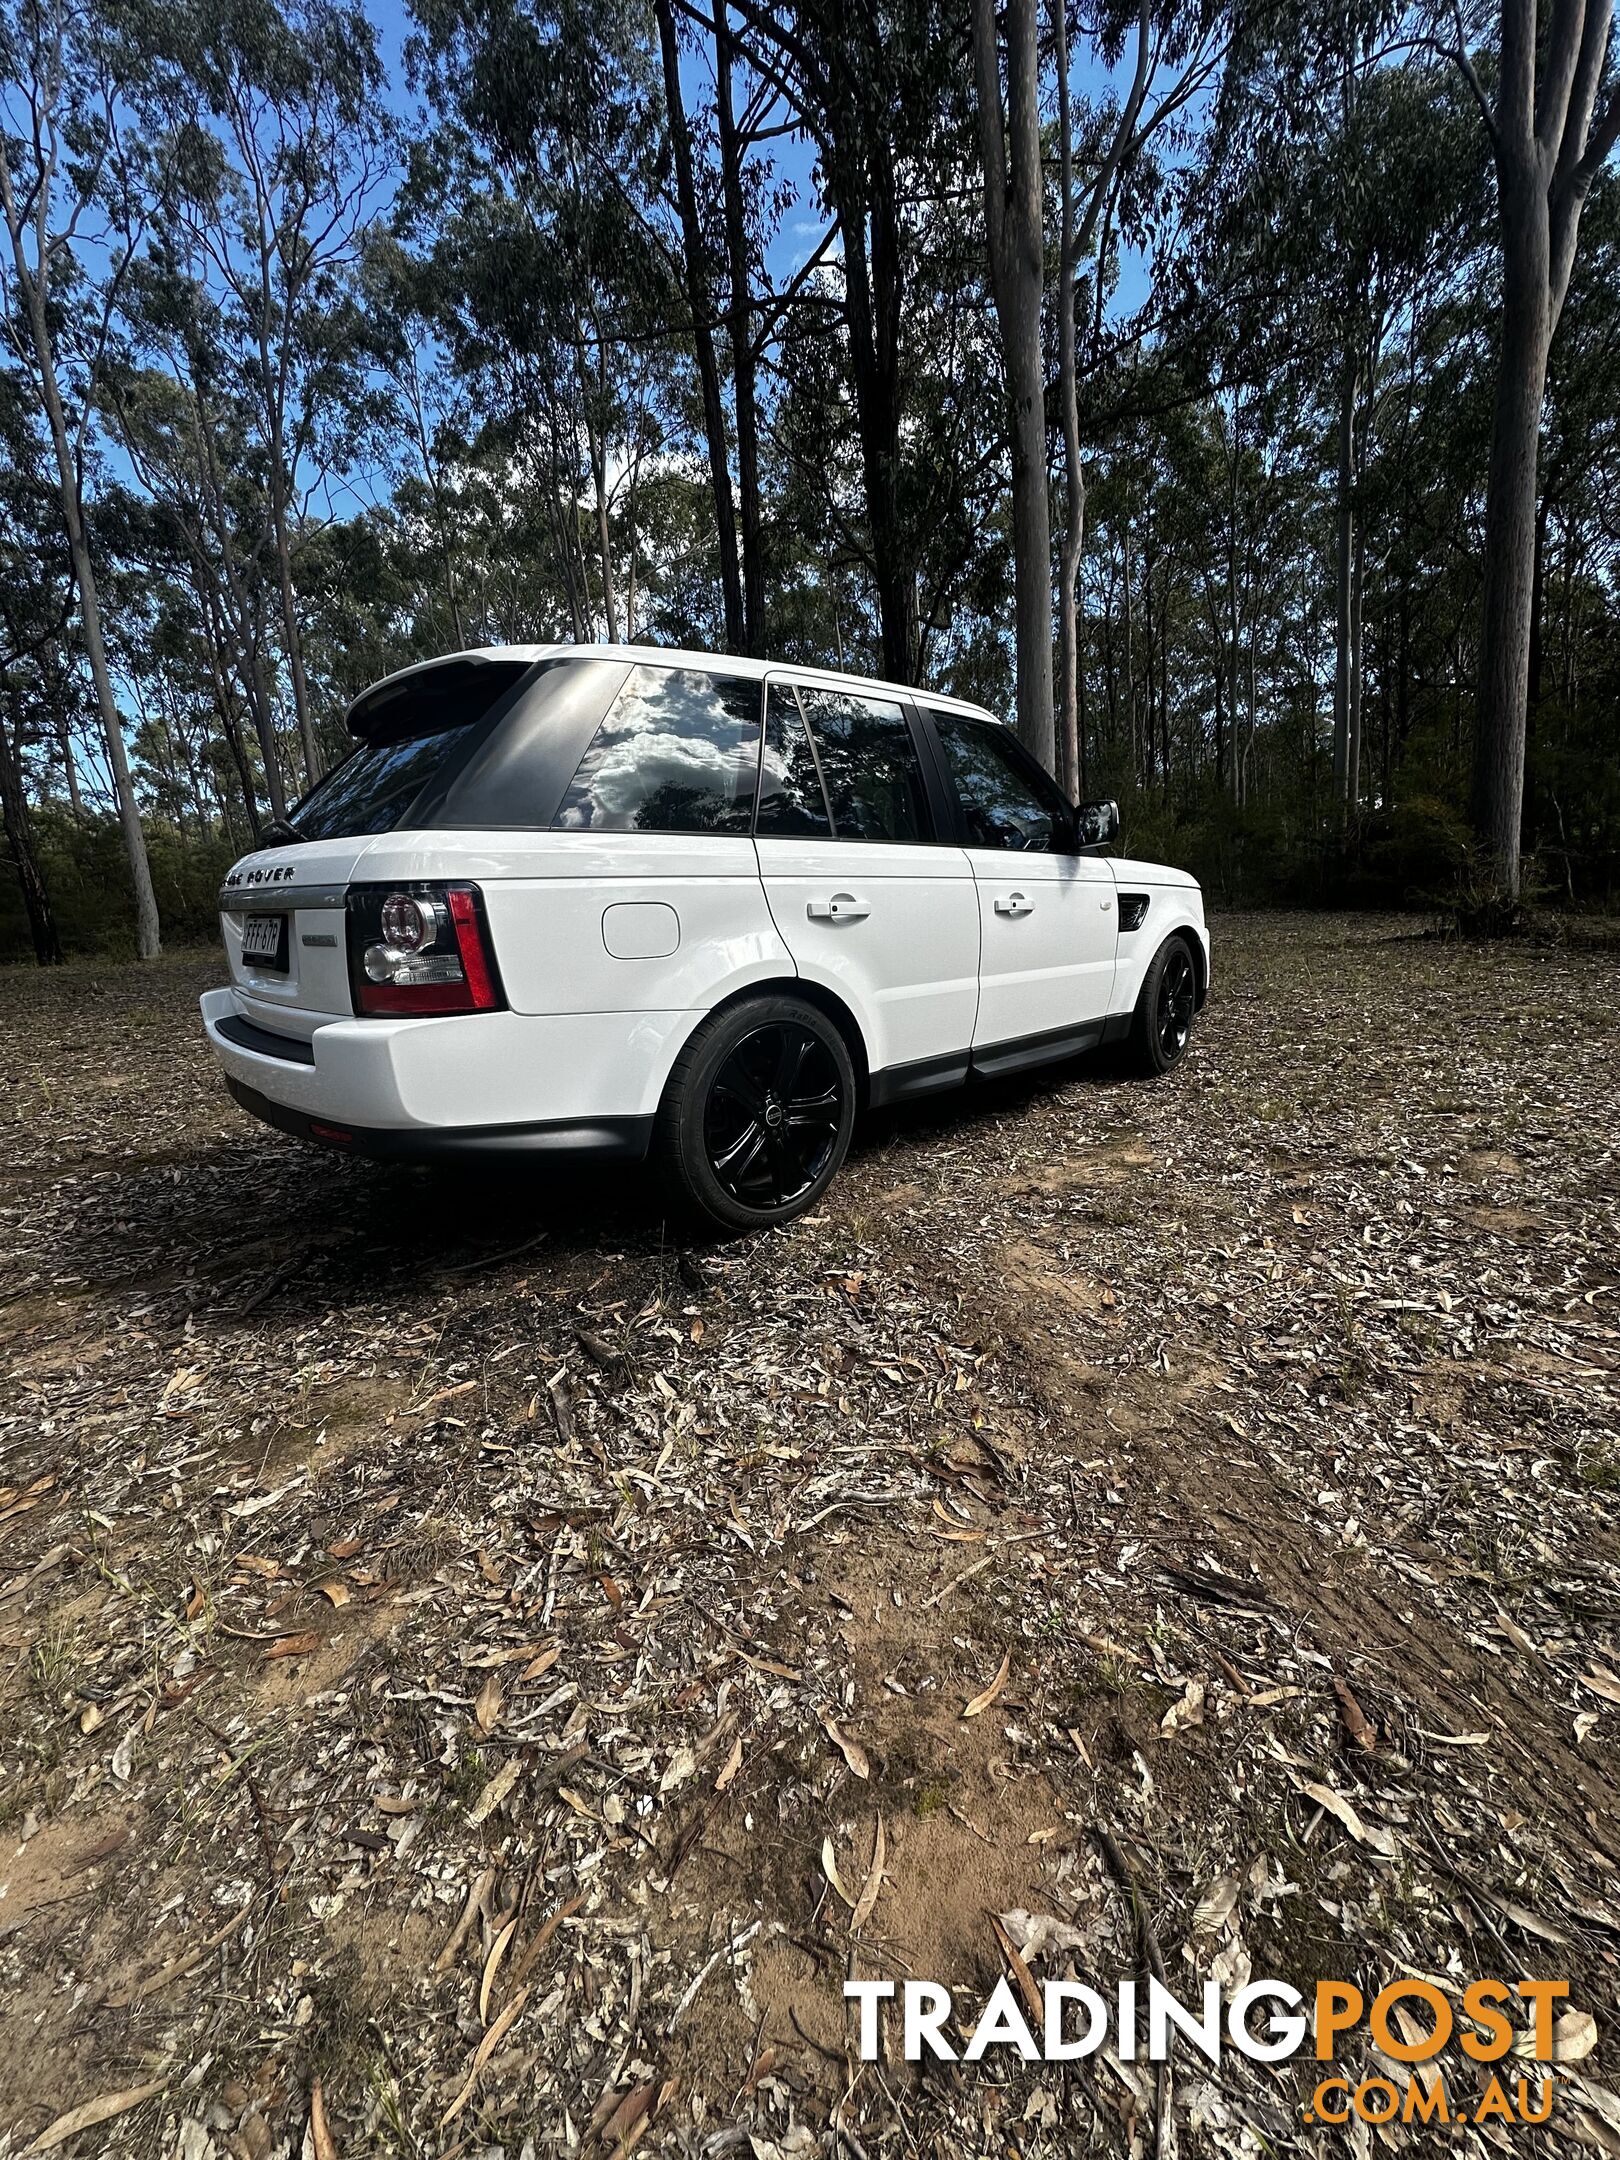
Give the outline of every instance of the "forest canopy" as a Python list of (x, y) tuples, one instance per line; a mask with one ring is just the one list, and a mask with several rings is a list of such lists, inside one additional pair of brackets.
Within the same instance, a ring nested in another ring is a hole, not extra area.
[(210, 935), (219, 876), (344, 753), (347, 702), (394, 667), (469, 646), (606, 639), (762, 653), (944, 687), (1002, 710), (1076, 795), (1120, 799), (1130, 852), (1185, 862), (1219, 901), (1468, 905), (1611, 904), (1620, 879), (1620, 111), (1607, 9), (1573, 0), (1429, 11), (1354, 0), (1068, 6), (1065, 0), (409, 0), (408, 13), (341, 0), (0, 0), (0, 807), (0, 956), (19, 957)]

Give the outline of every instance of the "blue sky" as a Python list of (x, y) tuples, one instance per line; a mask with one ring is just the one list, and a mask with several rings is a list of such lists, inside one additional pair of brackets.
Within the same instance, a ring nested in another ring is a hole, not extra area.
[[(768, 150), (777, 173), (793, 186), (799, 199), (785, 214), (767, 261), (773, 276), (785, 279), (798, 267), (824, 227), (815, 212), (812, 185), (813, 153), (803, 140), (790, 136), (774, 138)], [(368, 12), (377, 26), (391, 86), (390, 106), (407, 124), (416, 117), (417, 103), (406, 86), (403, 52), (411, 23), (405, 0), (368, 0)], [(1075, 98), (1097, 100), (1106, 94), (1115, 76), (1096, 59), (1086, 40), (1080, 39), (1072, 56), (1072, 84)], [(1120, 286), (1109, 313), (1133, 313), (1146, 296), (1145, 266), (1133, 256), (1122, 263)], [(690, 105), (712, 98), (712, 76), (702, 60), (689, 50), (683, 57), (683, 81)]]

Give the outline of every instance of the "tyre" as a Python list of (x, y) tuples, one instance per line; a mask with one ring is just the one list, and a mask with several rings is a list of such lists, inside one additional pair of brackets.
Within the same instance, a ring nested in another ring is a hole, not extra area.
[(1190, 1038), (1197, 1000), (1197, 977), (1192, 953), (1184, 937), (1170, 936), (1150, 963), (1136, 1007), (1129, 1041), (1130, 1061), (1137, 1071), (1149, 1076), (1161, 1076), (1181, 1061)]
[(677, 1203), (715, 1228), (735, 1234), (787, 1222), (814, 1206), (846, 1156), (857, 1106), (855, 1074), (847, 1046), (838, 1028), (815, 1006), (791, 995), (760, 995), (731, 1006), (703, 1023), (676, 1061), (660, 1108), (658, 1138), (665, 1169)]

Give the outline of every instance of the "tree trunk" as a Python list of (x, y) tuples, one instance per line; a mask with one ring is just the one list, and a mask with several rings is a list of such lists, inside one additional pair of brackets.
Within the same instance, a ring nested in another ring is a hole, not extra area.
[(1065, 791), (1078, 801), (1084, 786), (1085, 762), (1081, 718), (1078, 582), (1083, 549), (1086, 494), (1079, 431), (1074, 284), (1078, 270), (1066, 0), (1052, 0), (1051, 12), (1058, 86), (1061, 224), (1059, 283), (1059, 408), (1064, 450), (1065, 507), (1058, 580), (1059, 661), (1057, 742), (1059, 777)]
[(278, 563), (281, 607), (298, 729), (304, 758), (307, 786), (312, 787), (322, 774), (310, 710), (301, 634), (293, 581), (286, 492), (278, 427), (270, 461), (273, 523)]
[(0, 813), (26, 911), (36, 960), (40, 966), (60, 964), (63, 954), (48, 891), (35, 848), (31, 816), (26, 796), (20, 747), (15, 751), (2, 719), (0, 722)]
[(155, 958), (161, 950), (159, 920), (142, 825), (102, 636), (97, 587), (83, 517), (81, 482), (60, 393), (44, 283), (49, 274), (50, 254), (45, 224), (49, 198), (49, 175), (43, 175), (34, 212), (39, 262), (31, 269), (23, 243), (24, 213), (16, 201), (3, 141), (0, 137), (0, 189), (19, 286), (28, 317), (42, 397), (56, 460), (59, 498), (81, 610), (81, 631), (104, 731), (135, 904), (137, 955), (143, 960)]
[(1551, 331), (1544, 198), (1541, 205), (1504, 203), (1504, 307), (1485, 521), (1480, 682), (1473, 775), (1473, 819), (1499, 899), (1514, 902), (1520, 890), (1520, 853), (1535, 547), (1538, 446)]
[(1351, 653), (1356, 521), (1355, 415), (1358, 392), (1359, 371), (1353, 352), (1347, 351), (1341, 371), (1338, 422), (1338, 454), (1336, 496), (1336, 586), (1333, 742), (1333, 786), (1336, 822), (1342, 831), (1348, 804), (1352, 691)]
[(700, 383), (706, 445), (715, 513), (727, 650), (738, 653), (749, 650), (738, 564), (736, 522), (723, 408), (712, 325), (713, 307), (696, 194), (690, 136), (679, 73), (679, 55), (672, 0), (655, 0), (681, 228), (686, 297), (693, 328), (693, 343)]
[(870, 242), (859, 190), (848, 179), (834, 184), (845, 246), (845, 278), (851, 361), (885, 678), (910, 683), (914, 673), (915, 588), (899, 499), (901, 389), (898, 352), (901, 299), (899, 241), (892, 172), (887, 171), (871, 185)]
[(1007, 387), (1011, 463), (1018, 734), (1049, 771), (1055, 766), (1051, 543), (1041, 322), (1044, 276), (1044, 248), (1038, 48), (1035, 0), (1008, 0), (1005, 12), (1007, 39), (1007, 116), (1003, 119), (1000, 63), (994, 0), (973, 0), (973, 31), (991, 285), (1001, 332)]
[(1363, 630), (1365, 577), (1365, 535), (1359, 515), (1356, 524), (1350, 598), (1349, 686), (1348, 731), (1346, 769), (1346, 809), (1353, 829), (1359, 818), (1361, 786), (1360, 772), (1362, 748), (1364, 703)]
[[(1536, 546), (1539, 433), (1549, 351), (1573, 268), (1582, 209), (1593, 180), (1620, 139), (1620, 91), (1611, 86), (1603, 115), (1593, 124), (1612, 24), (1612, 0), (1549, 0), (1540, 41), (1536, 0), (1502, 0), (1502, 34), (1494, 109), (1486, 112), (1496, 170), (1503, 261), (1502, 320), (1485, 522), (1482, 621), (1472, 797), (1474, 824), (1497, 900), (1511, 905), (1518, 897)], [(1465, 52), (1456, 55), (1483, 110), (1485, 97)]]
[(76, 824), (84, 823), (84, 808), (78, 775), (77, 761), (73, 745), (72, 730), (64, 717), (57, 724), (58, 743), (63, 762), (70, 812)]
[(762, 554), (756, 375), (742, 176), (742, 149), (733, 114), (732, 81), (735, 47), (728, 25), (725, 0), (715, 0), (716, 94), (725, 224), (731, 289), (728, 322), (732, 358), (742, 544), (745, 651), (761, 656), (766, 650), (764, 568)]

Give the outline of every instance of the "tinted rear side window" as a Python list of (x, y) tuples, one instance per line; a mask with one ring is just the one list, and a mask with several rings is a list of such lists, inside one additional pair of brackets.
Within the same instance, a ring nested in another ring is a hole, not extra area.
[(634, 667), (582, 759), (554, 821), (559, 830), (748, 833), (759, 764), (762, 695), (759, 681), (694, 670), (641, 664)]
[(837, 839), (924, 843), (934, 837), (922, 770), (908, 721), (900, 704), (801, 685), (797, 692), (814, 744)]
[(426, 787), (440, 777), (451, 758), (459, 756), (467, 746), (466, 728), (458, 726), (405, 741), (363, 746), (321, 780), (290, 814), (300, 839), (324, 839), (373, 835), (395, 830)]
[(793, 690), (773, 682), (768, 694), (756, 830), (762, 836), (800, 836), (831, 837), (832, 830), (821, 779)]

